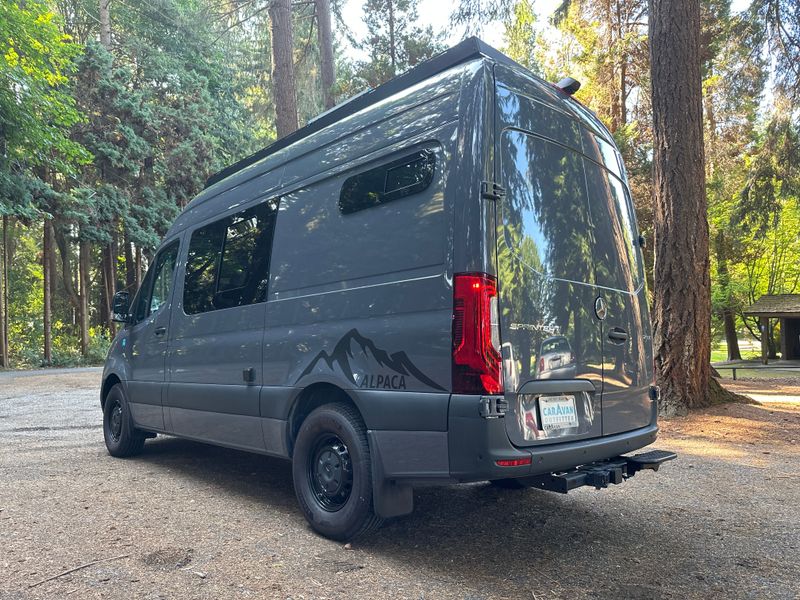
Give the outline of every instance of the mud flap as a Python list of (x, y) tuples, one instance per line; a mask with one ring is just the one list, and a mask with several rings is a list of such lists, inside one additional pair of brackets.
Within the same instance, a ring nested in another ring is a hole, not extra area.
[(632, 456), (622, 456), (586, 464), (569, 471), (539, 475), (534, 477), (524, 478), (525, 483), (531, 487), (562, 493), (566, 493), (581, 486), (591, 486), (597, 489), (605, 488), (612, 484), (619, 484), (631, 477), (641, 470), (650, 470), (657, 471), (661, 464), (677, 458), (677, 454), (673, 452), (657, 450), (651, 451)]
[(369, 443), (371, 455), (371, 465), (373, 496), (373, 507), (376, 514), (382, 518), (389, 518), (403, 516), (409, 514), (413, 511), (413, 486), (400, 484), (395, 481), (386, 479), (384, 474), (383, 463), (379, 447), (372, 435), (368, 432)]

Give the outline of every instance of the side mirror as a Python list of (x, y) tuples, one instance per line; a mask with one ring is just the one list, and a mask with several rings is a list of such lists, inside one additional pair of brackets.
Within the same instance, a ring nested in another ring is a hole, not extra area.
[(126, 323), (130, 322), (130, 317), (129, 313), (130, 295), (128, 291), (121, 290), (115, 293), (113, 298), (112, 319), (116, 322)]

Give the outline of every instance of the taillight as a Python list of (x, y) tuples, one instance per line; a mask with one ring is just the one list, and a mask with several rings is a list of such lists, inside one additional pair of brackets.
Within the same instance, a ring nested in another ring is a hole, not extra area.
[(545, 368), (545, 365), (544, 358), (540, 358), (539, 365), (539, 371), (540, 373), (544, 372)]
[(532, 464), (532, 457), (528, 456), (523, 458), (515, 459), (502, 459), (496, 460), (496, 465), (503, 467), (508, 467), (523, 466)]
[(498, 303), (496, 278), (482, 273), (469, 273), (454, 275), (453, 355), (453, 392), (468, 394), (497, 394), (503, 391), (501, 364)]

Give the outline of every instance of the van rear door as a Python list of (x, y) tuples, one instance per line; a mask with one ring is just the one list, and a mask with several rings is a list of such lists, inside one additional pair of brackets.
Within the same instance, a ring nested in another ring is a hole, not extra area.
[[(594, 314), (594, 304), (599, 292), (595, 284), (590, 215), (582, 154), (568, 147), (530, 132), (505, 127), (499, 138), (499, 168), (501, 185), (507, 190), (505, 196), (497, 205), (498, 286), (505, 390), (509, 411), (506, 417), (506, 430), (512, 442), (522, 446), (602, 436), (601, 409), (602, 363), (601, 324)], [(545, 108), (517, 95), (508, 106), (524, 114), (528, 108), (542, 112)], [(546, 113), (543, 122), (553, 122)]]
[(652, 418), (652, 402), (648, 394), (653, 378), (652, 340), (638, 230), (619, 155), (607, 141), (595, 136), (591, 145), (586, 144), (587, 151), (594, 160), (585, 159), (585, 169), (593, 229), (596, 281), (600, 290), (598, 298), (604, 305), (605, 314), (602, 323), (603, 372), (603, 436), (647, 426)]

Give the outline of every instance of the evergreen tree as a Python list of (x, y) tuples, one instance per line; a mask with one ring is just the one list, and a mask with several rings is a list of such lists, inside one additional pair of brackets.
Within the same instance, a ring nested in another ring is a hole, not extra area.
[(366, 37), (358, 46), (369, 54), (370, 60), (357, 65), (358, 76), (372, 89), (443, 50), (441, 36), (436, 34), (431, 26), (418, 25), (418, 0), (367, 0), (364, 5), (364, 18), (368, 33)]

